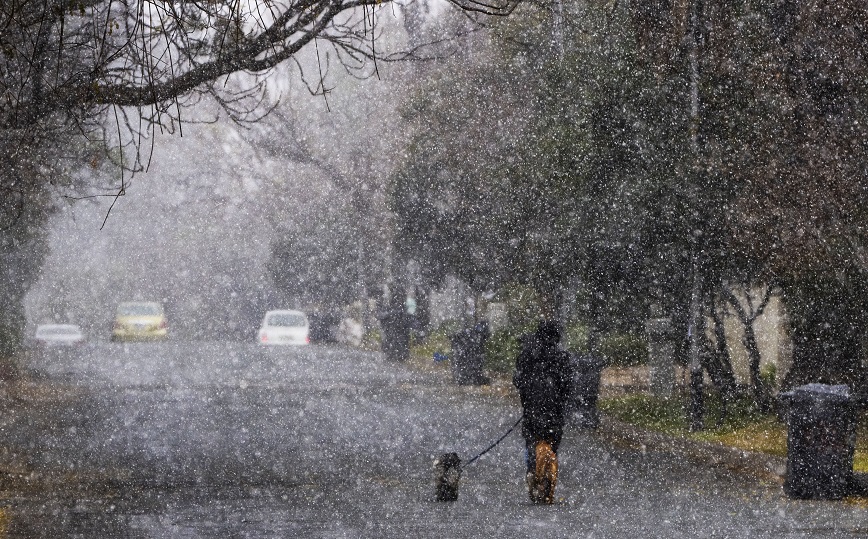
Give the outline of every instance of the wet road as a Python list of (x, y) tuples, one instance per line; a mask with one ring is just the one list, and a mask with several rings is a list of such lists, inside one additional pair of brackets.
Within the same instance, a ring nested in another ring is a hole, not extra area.
[(516, 402), (490, 389), (454, 387), (435, 374), (423, 374), (383, 361), (378, 354), (322, 347), (264, 349), (243, 343), (169, 343), (163, 344), (96, 344), (77, 357), (34, 358), (28, 366), (37, 382), (0, 393), (0, 479), (0, 537), (221, 538), (297, 537), (314, 538), (638, 537), (860, 537), (868, 534), (868, 510), (850, 503), (787, 501), (778, 487), (662, 454), (609, 445), (584, 432), (568, 432), (563, 443), (557, 505), (542, 508), (527, 503), (522, 478), (522, 443), (515, 433), (466, 471), (457, 503), (432, 502), (431, 461), (436, 455), (453, 449), (466, 458), (504, 432), (518, 418)]

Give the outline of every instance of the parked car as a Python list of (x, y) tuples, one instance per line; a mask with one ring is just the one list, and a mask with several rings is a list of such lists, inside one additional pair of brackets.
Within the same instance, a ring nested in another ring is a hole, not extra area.
[(37, 326), (33, 339), (35, 346), (40, 349), (58, 347), (75, 347), (85, 344), (86, 339), (81, 329), (78, 325), (70, 324), (42, 324)]
[(305, 345), (310, 343), (309, 333), (310, 329), (308, 318), (303, 312), (295, 310), (272, 310), (265, 314), (261, 327), (258, 332), (258, 343), (265, 345)]
[(139, 340), (162, 340), (167, 338), (167, 320), (162, 305), (157, 302), (123, 302), (118, 305), (112, 333), (112, 341)]

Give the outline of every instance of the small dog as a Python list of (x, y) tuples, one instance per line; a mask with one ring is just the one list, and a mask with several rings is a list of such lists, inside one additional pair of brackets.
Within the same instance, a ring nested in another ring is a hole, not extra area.
[(455, 501), (458, 497), (458, 486), (461, 474), (461, 458), (454, 452), (452, 453), (446, 453), (440, 456), (433, 462), (434, 472), (435, 501)]

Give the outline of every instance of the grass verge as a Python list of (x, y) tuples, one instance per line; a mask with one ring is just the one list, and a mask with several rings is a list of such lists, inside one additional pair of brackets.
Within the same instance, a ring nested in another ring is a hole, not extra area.
[[(679, 395), (665, 399), (642, 394), (631, 395), (602, 399), (599, 404), (601, 410), (624, 422), (643, 428), (671, 435), (707, 441), (715, 441), (728, 446), (785, 457), (787, 453), (787, 426), (774, 415), (760, 415), (749, 399), (741, 399), (729, 405), (725, 416), (719, 399), (709, 397), (706, 401), (706, 430), (699, 432), (690, 432), (687, 416), (687, 402), (685, 397)], [(868, 473), (868, 416), (862, 413), (857, 429), (857, 438), (854, 459), (854, 471)]]

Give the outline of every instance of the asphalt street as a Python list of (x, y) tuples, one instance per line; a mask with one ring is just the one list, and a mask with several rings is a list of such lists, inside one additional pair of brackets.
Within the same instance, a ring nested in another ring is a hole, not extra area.
[(568, 431), (562, 444), (556, 505), (530, 505), (523, 485), (523, 444), (516, 432), (464, 472), (458, 502), (433, 502), (432, 460), (441, 453), (454, 450), (467, 459), (513, 425), (520, 411), (515, 399), (496, 388), (456, 387), (438, 373), (424, 373), (384, 361), (381, 355), (338, 347), (264, 348), (254, 344), (171, 341), (167, 343), (93, 344), (77, 353), (29, 359), (25, 381), (0, 391), (0, 537), (167, 538), (377, 538), (684, 537), (846, 538), (868, 536), (868, 510), (854, 503), (797, 501), (785, 498), (779, 485), (697, 461), (605, 440), (590, 432)]

